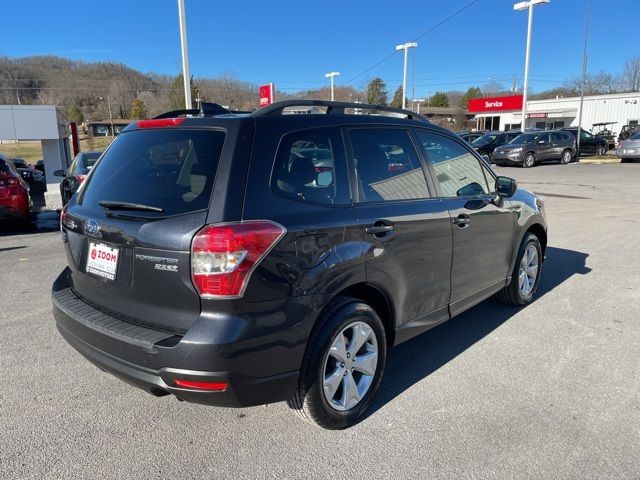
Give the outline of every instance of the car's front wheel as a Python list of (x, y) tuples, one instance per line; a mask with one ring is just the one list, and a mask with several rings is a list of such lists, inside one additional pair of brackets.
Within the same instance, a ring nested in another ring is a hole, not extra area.
[(372, 307), (362, 301), (352, 298), (341, 298), (330, 306), (315, 327), (308, 343), (300, 374), (299, 384), (295, 394), (288, 402), (289, 407), (304, 419), (326, 429), (344, 429), (356, 424), (366, 410), (381, 380), (386, 360), (386, 339), (384, 327), (378, 315)]
[(525, 236), (520, 246), (512, 274), (512, 278), (510, 284), (497, 293), (498, 300), (508, 305), (518, 306), (527, 304), (531, 302), (539, 284), (542, 264), (542, 248), (539, 240), (536, 235), (530, 233)]
[(527, 153), (524, 158), (523, 160), (523, 164), (522, 164), (524, 168), (530, 168), (534, 166), (535, 164), (535, 155), (532, 153)]
[(602, 156), (606, 154), (607, 150), (607, 148), (603, 145), (599, 145), (596, 150), (596, 155), (598, 156)]

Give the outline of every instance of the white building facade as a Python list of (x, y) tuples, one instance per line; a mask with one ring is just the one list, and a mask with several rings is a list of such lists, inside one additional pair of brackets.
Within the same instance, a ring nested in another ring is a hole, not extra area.
[[(585, 130), (597, 132), (599, 127), (593, 128), (594, 124), (606, 122), (611, 122), (615, 124), (609, 127), (611, 131), (618, 133), (623, 125), (640, 123), (640, 92), (590, 96), (584, 96), (582, 119), (582, 126)], [(577, 127), (579, 120), (580, 97), (569, 97), (543, 100), (531, 100), (527, 102), (527, 116), (525, 128), (547, 129), (547, 130), (565, 127)], [(492, 98), (473, 100), (476, 112), (475, 118), (478, 130), (502, 130), (521, 129), (522, 114), (521, 109), (522, 101), (520, 96), (501, 97), (497, 100)], [(516, 109), (518, 98), (520, 97), (520, 107)], [(503, 99), (513, 99), (510, 102)]]

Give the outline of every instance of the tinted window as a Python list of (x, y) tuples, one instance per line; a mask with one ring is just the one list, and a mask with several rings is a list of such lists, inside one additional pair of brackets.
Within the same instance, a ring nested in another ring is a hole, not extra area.
[(349, 134), (353, 151), (356, 174), (361, 202), (368, 202), (419, 199), (430, 198), (423, 170), (413, 146), (409, 134), (406, 130), (377, 128), (375, 129), (358, 129), (350, 130)]
[(11, 172), (11, 171), (8, 165), (5, 161), (0, 159), (0, 172)]
[(473, 145), (484, 145), (493, 142), (497, 135), (493, 134), (484, 134), (472, 142)]
[(581, 139), (591, 139), (592, 137), (592, 135), (585, 131), (581, 131)]
[(640, 132), (639, 132), (635, 134), (630, 137), (631, 140), (640, 140)]
[(208, 208), (210, 195), (224, 139), (224, 133), (216, 131), (202, 131), (174, 129), (140, 130), (121, 134), (112, 144), (85, 183), (80, 203), (94, 205), (103, 200), (137, 203), (162, 208), (167, 215), (180, 214)]
[(537, 138), (539, 134), (527, 133), (529, 134), (521, 134), (514, 138), (510, 143), (510, 144), (517, 145), (529, 143), (534, 142)]
[(479, 160), (461, 145), (445, 137), (435, 134), (419, 131), (417, 133), (420, 144), (433, 167), (435, 171), (437, 180), (441, 188), (443, 195), (449, 197), (482, 195), (490, 192), (483, 168)]
[(273, 187), (277, 192), (286, 196), (300, 200), (331, 204), (342, 204), (349, 203), (348, 185), (347, 176), (340, 133), (337, 129), (316, 129), (288, 134), (281, 141), (274, 166)]

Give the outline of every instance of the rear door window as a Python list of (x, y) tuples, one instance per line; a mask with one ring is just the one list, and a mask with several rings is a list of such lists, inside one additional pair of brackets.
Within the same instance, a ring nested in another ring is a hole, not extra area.
[(355, 129), (348, 131), (353, 152), (360, 202), (371, 202), (401, 200), (424, 199), (430, 197), (423, 170), (410, 138), (408, 131), (401, 129), (379, 128)]
[(273, 189), (283, 196), (302, 201), (329, 204), (346, 204), (350, 202), (344, 150), (339, 129), (334, 128), (320, 128), (291, 133), (283, 137), (280, 143), (276, 157), (272, 185)]
[(141, 204), (161, 208), (164, 215), (178, 215), (208, 208), (210, 196), (225, 137), (222, 131), (213, 131), (178, 129), (159, 129), (155, 130), (140, 130), (121, 133), (104, 154), (85, 184), (79, 203), (86, 205), (97, 205), (101, 201), (111, 201)]

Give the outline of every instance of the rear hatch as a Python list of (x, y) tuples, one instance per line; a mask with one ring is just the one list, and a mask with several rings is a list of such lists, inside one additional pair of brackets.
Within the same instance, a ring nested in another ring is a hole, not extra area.
[(92, 169), (83, 186), (69, 205), (62, 221), (67, 240), (66, 245), (68, 261), (72, 274), (72, 288), (79, 297), (95, 308), (129, 322), (176, 333), (184, 333), (200, 314), (200, 297), (192, 285), (189, 252), (192, 238), (205, 223), (216, 173), (225, 137), (224, 131), (213, 129), (157, 128), (122, 132)]

